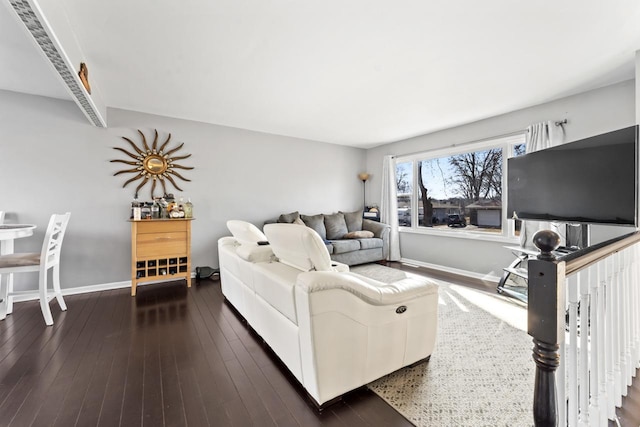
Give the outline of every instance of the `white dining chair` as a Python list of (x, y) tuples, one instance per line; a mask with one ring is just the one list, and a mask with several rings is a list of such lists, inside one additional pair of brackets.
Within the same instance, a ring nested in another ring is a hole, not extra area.
[[(4, 320), (7, 314), (11, 314), (12, 306), (9, 302), (9, 296), (38, 296), (43, 316), (47, 325), (53, 325), (53, 320), (49, 305), (49, 301), (55, 297), (62, 311), (66, 311), (67, 308), (61, 292), (59, 276), (59, 270), (60, 256), (63, 238), (70, 218), (70, 212), (65, 214), (61, 215), (55, 214), (51, 216), (40, 253), (17, 253), (0, 256), (0, 274), (2, 278), (0, 285), (0, 295), (2, 299), (0, 306), (0, 320)], [(7, 278), (9, 274), (23, 273), (26, 272), (39, 272), (39, 283), (38, 290), (18, 291), (9, 290)], [(52, 291), (48, 286), (48, 270), (52, 268)]]

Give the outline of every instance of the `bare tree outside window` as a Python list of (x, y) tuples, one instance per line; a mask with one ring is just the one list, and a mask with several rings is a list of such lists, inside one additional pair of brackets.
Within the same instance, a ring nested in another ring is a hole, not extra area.
[(491, 232), (502, 232), (502, 148), (493, 148), (485, 150), (463, 153), (445, 157), (423, 160), (417, 162), (418, 176), (418, 193), (419, 225), (423, 227), (472, 230)]
[(397, 201), (398, 207), (398, 222), (400, 226), (411, 226), (412, 187), (413, 175), (412, 162), (405, 162), (396, 164)]
[(457, 195), (470, 200), (476, 201), (482, 199), (489, 199), (500, 200), (502, 193), (502, 150), (497, 148), (489, 150), (467, 153), (449, 157), (449, 162), (453, 169), (453, 173), (450, 179), (451, 182), (457, 190)]
[[(398, 213), (400, 225), (411, 227), (427, 227), (431, 229), (460, 230), (497, 234), (505, 233), (503, 217), (503, 166), (505, 162), (505, 156), (517, 156), (525, 153), (526, 147), (522, 141), (514, 143), (505, 143), (484, 149), (445, 156), (406, 161), (397, 164), (396, 177), (398, 192)], [(414, 167), (417, 174), (415, 181), (413, 175)], [(412, 210), (417, 208), (418, 212), (412, 214)], [(418, 222), (412, 225), (412, 219)]]

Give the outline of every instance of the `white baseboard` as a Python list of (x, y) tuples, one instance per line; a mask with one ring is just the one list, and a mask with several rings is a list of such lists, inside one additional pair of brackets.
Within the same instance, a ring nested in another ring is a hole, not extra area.
[[(115, 282), (100, 284), (90, 285), (71, 288), (62, 289), (62, 293), (64, 296), (71, 295), (76, 295), (95, 292), (113, 290), (131, 287), (131, 280), (127, 281)], [(17, 295), (12, 298), (14, 302), (30, 301), (39, 299), (37, 295)], [(150, 281), (139, 284), (138, 287), (159, 283), (163, 283), (171, 280), (159, 280), (157, 281)], [(191, 272), (192, 279), (195, 278), (195, 273)]]
[(497, 285), (501, 278), (496, 276), (492, 274), (483, 274), (466, 270), (434, 264), (429, 263), (405, 258), (401, 258), (400, 262), (406, 265), (413, 266), (423, 267), (444, 272), (468, 277), (481, 280), (487, 282), (491, 282)]

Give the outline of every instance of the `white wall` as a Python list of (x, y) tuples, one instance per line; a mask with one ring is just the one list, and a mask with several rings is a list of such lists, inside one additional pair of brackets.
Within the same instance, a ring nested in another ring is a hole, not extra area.
[[(63, 250), (61, 279), (65, 288), (130, 280), (130, 227), (127, 221), (135, 184), (122, 188), (127, 176), (111, 176), (126, 165), (112, 163), (108, 160), (125, 157), (111, 147), (128, 148), (121, 135), (140, 141), (135, 129), (140, 129), (149, 137), (156, 128), (161, 136), (172, 133), (171, 148), (178, 142), (185, 142), (181, 154), (191, 153), (193, 157), (179, 162), (196, 168), (183, 174), (193, 182), (183, 182), (184, 196), (192, 198), (195, 218), (192, 230), (192, 266), (218, 266), (216, 243), (218, 238), (228, 234), (225, 223), (228, 219), (244, 219), (258, 224), (281, 213), (296, 210), (309, 214), (359, 209), (362, 202), (362, 183), (356, 175), (365, 168), (364, 150), (116, 109), (108, 109), (109, 129), (91, 127), (72, 102), (4, 91), (0, 92), (0, 209), (7, 212), (6, 222), (38, 224), (37, 234), (32, 238), (16, 240), (16, 251), (39, 251), (50, 213), (72, 211), (72, 216)], [(16, 278), (17, 289), (34, 287), (35, 276), (25, 279)], [(141, 192), (141, 197), (148, 198), (150, 188), (148, 184)]]
[[(565, 142), (570, 142), (601, 133), (635, 124), (635, 82), (631, 80), (614, 85), (569, 97), (462, 126), (377, 147), (367, 151), (367, 171), (373, 175), (367, 189), (367, 202), (372, 203), (380, 203), (380, 188), (383, 155), (402, 155), (474, 141), (523, 130), (530, 124), (542, 121), (567, 119)], [(502, 247), (503, 243), (445, 237), (420, 234), (401, 233), (401, 250), (403, 258), (474, 272), (483, 275), (489, 274), (497, 276), (501, 275), (502, 270), (512, 259), (510, 252)], [(601, 239), (612, 234), (620, 233), (621, 227), (595, 227), (593, 237)], [(631, 232), (630, 228), (623, 228), (622, 232)]]

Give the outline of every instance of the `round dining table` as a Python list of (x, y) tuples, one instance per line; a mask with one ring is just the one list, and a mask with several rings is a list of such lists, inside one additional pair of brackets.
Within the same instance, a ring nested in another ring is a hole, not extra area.
[[(30, 224), (0, 224), (0, 255), (10, 254), (14, 253), (14, 240), (20, 238), (32, 236), (36, 225)], [(13, 289), (13, 274), (9, 274), (6, 279), (0, 276), (0, 284), (2, 280), (6, 280), (6, 285), (10, 293)], [(12, 309), (13, 298), (8, 298), (8, 313), (11, 313)], [(0, 302), (2, 297), (0, 294)]]
[(30, 224), (0, 224), (0, 255), (11, 254), (14, 250), (14, 240), (18, 238), (28, 237), (33, 235), (33, 231), (36, 227), (36, 225)]

